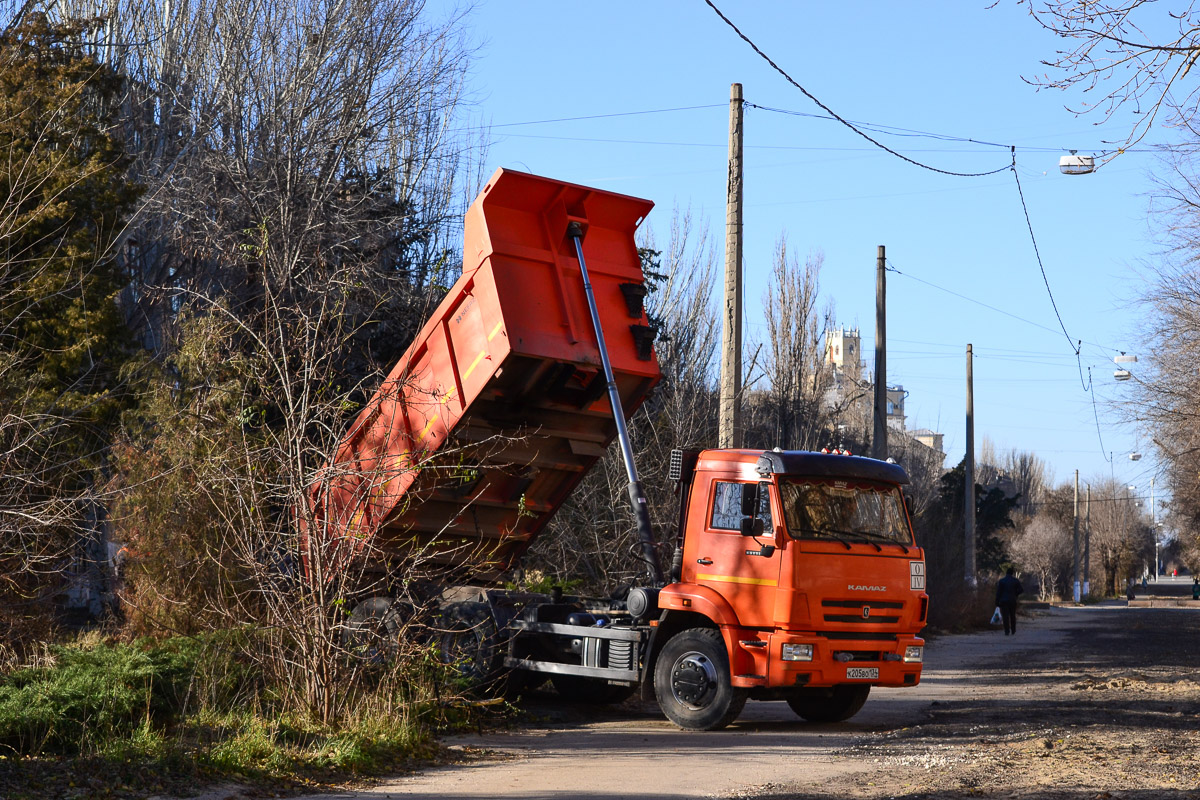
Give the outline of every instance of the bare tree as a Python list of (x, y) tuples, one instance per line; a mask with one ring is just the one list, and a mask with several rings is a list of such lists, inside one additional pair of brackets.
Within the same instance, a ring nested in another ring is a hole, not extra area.
[[(464, 164), (477, 143), (454, 134), (469, 52), (456, 11), (436, 20), (422, 0), (347, 0), (343, 2), (256, 0), (228, 3), (154, 4), (68, 0), (54, 6), (63, 16), (100, 16), (105, 22), (96, 35), (95, 50), (130, 78), (123, 108), (136, 178), (148, 188), (144, 207), (122, 240), (132, 282), (123, 302), (147, 345), (157, 350), (180, 304), (179, 289), (236, 298), (235, 311), (252, 315), (275, 285), (315, 299), (322, 290), (352, 292), (356, 299), (343, 310), (365, 324), (355, 336), (359, 351), (347, 367), (361, 378), (375, 360), (387, 365), (403, 346), (428, 302), (424, 290), (453, 271)], [(320, 267), (349, 259), (359, 263), (358, 281), (332, 286)]]
[(1027, 451), (1020, 451), (1014, 448), (1004, 454), (1002, 469), (1010, 479), (1018, 496), (1018, 509), (1028, 516), (1032, 515), (1033, 509), (1041, 500), (1052, 477), (1044, 460), (1035, 454)]
[(1104, 578), (1099, 584), (1106, 593), (1121, 594), (1128, 580), (1141, 573), (1146, 564), (1147, 554), (1152, 562), (1153, 542), (1149, 526), (1143, 517), (1137, 502), (1128, 488), (1109, 479), (1092, 481), (1093, 493), (1091, 505), (1091, 550), (1094, 566), (1098, 566)]
[(1016, 537), (1010, 548), (1011, 555), (1020, 567), (1036, 576), (1038, 581), (1039, 599), (1043, 601), (1052, 599), (1059, 590), (1060, 583), (1069, 572), (1072, 566), (1073, 550), (1072, 532), (1049, 515), (1036, 515), (1021, 535)]
[[(647, 492), (662, 562), (674, 548), (673, 488), (665, 477), (671, 449), (701, 449), (715, 443), (717, 409), (715, 363), (720, 331), (712, 287), (716, 284), (717, 260), (704, 220), (677, 208), (673, 212), (667, 246), (660, 251), (650, 230), (641, 239), (643, 263), (652, 290), (647, 299), (647, 314), (659, 331), (655, 350), (664, 376), (652, 396), (634, 416), (629, 426), (641, 479)], [(592, 588), (609, 590), (644, 574), (632, 511), (628, 508), (627, 479), (615, 443), (559, 510), (525, 559), (530, 572), (560, 581), (574, 576)]]
[(1172, 501), (1172, 518), (1181, 541), (1200, 541), (1200, 431), (1195, 423), (1200, 419), (1200, 378), (1195, 369), (1195, 360), (1200, 354), (1200, 184), (1197, 178), (1196, 153), (1179, 151), (1163, 156), (1164, 171), (1157, 177), (1151, 218), (1155, 223), (1162, 247), (1142, 295), (1145, 350), (1132, 370), (1131, 401), (1115, 405), (1124, 420), (1138, 426), (1155, 445)]
[(1200, 104), (1200, 89), (1186, 82), (1200, 52), (1200, 12), (1192, 1), (1178, 4), (1173, 8), (1150, 0), (1106, 0), (1099, 2), (1078, 2), (1071, 0), (1029, 1), (1029, 13), (1038, 24), (1067, 43), (1044, 63), (1053, 72), (1043, 77), (1026, 79), (1035, 86), (1067, 90), (1080, 89), (1085, 100), (1070, 108), (1077, 113), (1101, 115), (1102, 122), (1113, 118), (1123, 108), (1135, 115), (1123, 147), (1127, 147), (1143, 139), (1164, 111), (1168, 122), (1192, 129)]
[(910, 515), (915, 519), (924, 515), (936, 498), (939, 490), (939, 480), (945, 470), (944, 464), (945, 454), (922, 443), (906, 433), (892, 432), (889, 438), (889, 453), (907, 471), (910, 481), (904, 492), (909, 508)]
[[(716, 353), (720, 343), (720, 330), (712, 287), (716, 285), (717, 259), (705, 219), (696, 217), (690, 209), (675, 208), (673, 212), (667, 247), (662, 253), (660, 280), (651, 279), (652, 291), (648, 299), (649, 314), (660, 329), (656, 349), (664, 377), (651, 408), (668, 416), (671, 441), (663, 444), (662, 452), (681, 446), (693, 447), (707, 446), (715, 440), (712, 390), (716, 380)], [(654, 241), (649, 230), (643, 247), (654, 250)]]
[(776, 244), (770, 281), (763, 297), (767, 328), (764, 346), (763, 370), (767, 385), (765, 395), (755, 404), (760, 410), (754, 416), (766, 415), (769, 429), (756, 436), (762, 446), (790, 449), (819, 449), (828, 435), (829, 423), (824, 406), (825, 395), (830, 385), (830, 370), (824, 362), (821, 335), (830, 326), (832, 311), (820, 312), (819, 277), (825, 257), (819, 251), (810, 254), (802, 264), (788, 249), (786, 238), (781, 235)]

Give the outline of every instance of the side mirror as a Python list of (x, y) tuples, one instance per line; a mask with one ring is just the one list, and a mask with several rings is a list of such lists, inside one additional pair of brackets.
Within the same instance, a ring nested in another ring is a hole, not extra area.
[(756, 517), (759, 507), (759, 483), (752, 484), (743, 484), (741, 503), (741, 516), (746, 517)]
[(761, 518), (753, 517), (748, 517), (741, 520), (740, 529), (741, 535), (746, 536), (761, 536), (764, 531), (764, 523)]

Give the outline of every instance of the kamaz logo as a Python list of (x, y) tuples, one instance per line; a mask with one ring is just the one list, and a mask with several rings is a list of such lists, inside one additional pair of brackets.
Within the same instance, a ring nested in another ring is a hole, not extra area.
[(871, 591), (886, 592), (887, 586), (870, 585), (848, 585), (848, 591)]
[(862, 617), (865, 619), (869, 619), (871, 612), (871, 608), (868, 606), (864, 606), (862, 610)]

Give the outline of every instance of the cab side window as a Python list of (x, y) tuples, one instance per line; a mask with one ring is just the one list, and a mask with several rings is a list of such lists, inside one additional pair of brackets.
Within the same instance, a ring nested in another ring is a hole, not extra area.
[(768, 531), (772, 529), (769, 498), (769, 483), (738, 483), (718, 481), (714, 483), (713, 495), (714, 499), (710, 528), (740, 532), (742, 520), (749, 518), (742, 513), (744, 492), (751, 491), (757, 486), (759, 491), (757, 518), (762, 520), (764, 529)]

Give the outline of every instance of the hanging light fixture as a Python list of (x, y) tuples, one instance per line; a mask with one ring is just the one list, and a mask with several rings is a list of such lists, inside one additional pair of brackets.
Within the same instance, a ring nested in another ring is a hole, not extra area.
[(1087, 174), (1093, 172), (1095, 168), (1095, 164), (1094, 157), (1089, 155), (1078, 155), (1076, 151), (1072, 150), (1069, 155), (1061, 156), (1059, 162), (1059, 168), (1061, 173), (1069, 175), (1074, 175)]

